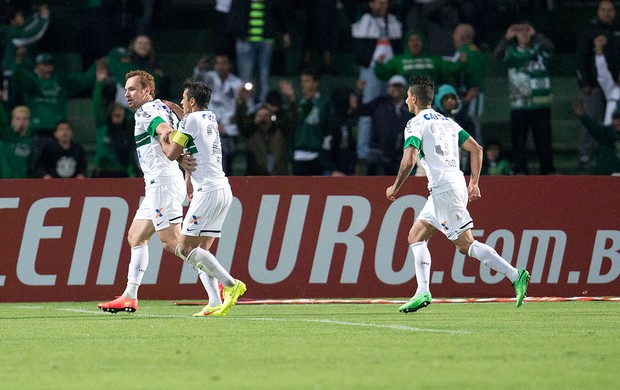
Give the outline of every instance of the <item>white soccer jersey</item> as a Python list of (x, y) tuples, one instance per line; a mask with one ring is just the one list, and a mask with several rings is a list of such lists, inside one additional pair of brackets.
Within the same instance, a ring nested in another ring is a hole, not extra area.
[(222, 168), (222, 155), (220, 139), (216, 117), (213, 112), (204, 110), (186, 114), (179, 124), (178, 129), (173, 137), (173, 141), (184, 147), (196, 160), (197, 166), (196, 170), (191, 173), (191, 179), (194, 187), (194, 191), (198, 191), (200, 187), (206, 192), (220, 188), (225, 188), (229, 186), (228, 180)]
[(163, 122), (167, 122), (171, 127), (176, 128), (178, 120), (169, 108), (160, 100), (156, 99), (142, 105), (135, 113), (135, 129), (134, 133), (138, 157), (147, 186), (152, 179), (168, 177), (170, 181), (183, 180), (183, 175), (176, 161), (170, 161), (163, 152), (156, 131), (157, 126)]
[(466, 188), (464, 176), (459, 167), (460, 145), (470, 136), (457, 123), (432, 109), (425, 109), (413, 118), (409, 120), (404, 130), (405, 148), (412, 146), (419, 150), (419, 159), (420, 163), (427, 173), (429, 190), (436, 193), (459, 188)]

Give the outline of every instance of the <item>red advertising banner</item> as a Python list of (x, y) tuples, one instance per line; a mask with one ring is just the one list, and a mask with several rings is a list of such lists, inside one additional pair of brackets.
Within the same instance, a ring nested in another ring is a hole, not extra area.
[[(407, 243), (407, 234), (413, 220), (421, 210), (428, 195), (425, 178), (412, 177), (405, 183), (395, 203), (385, 199), (385, 190), (393, 181), (393, 177), (231, 177), (230, 181), (235, 198), (220, 239), (212, 250), (225, 268), (248, 285), (247, 298), (402, 298), (412, 296), (416, 286), (413, 262)], [(0, 180), (0, 218), (3, 222), (0, 270), (0, 302), (107, 300), (124, 291), (130, 252), (126, 239), (127, 230), (144, 192), (142, 179)], [(559, 176), (539, 177), (483, 177), (481, 181), (482, 199), (468, 206), (474, 221), (473, 236), (492, 246), (513, 265), (532, 272), (528, 296), (620, 296), (620, 177)], [(432, 256), (431, 288), (435, 297), (511, 297), (514, 293), (509, 281), (472, 258), (461, 255), (440, 232), (430, 240), (429, 248)], [(149, 243), (149, 264), (140, 292), (141, 299), (205, 299), (205, 293), (195, 271), (173, 255), (164, 252), (158, 239), (154, 236)]]

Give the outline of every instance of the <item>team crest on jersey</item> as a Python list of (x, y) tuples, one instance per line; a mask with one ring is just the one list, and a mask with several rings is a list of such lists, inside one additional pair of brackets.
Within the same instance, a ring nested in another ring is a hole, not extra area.
[(185, 128), (187, 120), (187, 118), (189, 114), (186, 114), (182, 119), (180, 124), (180, 128)]
[(139, 108), (136, 112), (136, 117), (150, 118), (151, 116), (145, 111), (141, 108)]

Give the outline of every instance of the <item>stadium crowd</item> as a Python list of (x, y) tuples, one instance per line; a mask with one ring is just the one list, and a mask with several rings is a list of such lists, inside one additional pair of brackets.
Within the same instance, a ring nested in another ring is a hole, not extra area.
[[(532, 21), (516, 20), (506, 26), (502, 39), (492, 43), (491, 1), (409, 0), (218, 0), (210, 2), (209, 11), (215, 15), (215, 42), (195, 43), (205, 53), (187, 75), (204, 82), (213, 90), (209, 109), (217, 115), (226, 175), (395, 175), (402, 155), (404, 126), (411, 116), (404, 101), (410, 79), (417, 76), (429, 77), (435, 84), (434, 108), (457, 122), (487, 150), (483, 170), (484, 174), (556, 174), (551, 125), (552, 78), (549, 73), (555, 44)], [(134, 177), (142, 175), (136, 163), (133, 116), (124, 97), (125, 74), (132, 70), (145, 70), (155, 77), (157, 98), (179, 101), (181, 91), (171, 90), (174, 84), (165, 66), (157, 62), (154, 37), (159, 2), (146, 0), (88, 1), (75, 2), (79, 17), (81, 72), (67, 72), (56, 63), (55, 54), (37, 49), (54, 21), (54, 6), (32, 1), (0, 1), (0, 51), (2, 72), (0, 122), (0, 178), (55, 177)], [(590, 6), (597, 14), (591, 21), (584, 18), (575, 51), (575, 87), (580, 89), (582, 104), (575, 104), (575, 123), (582, 123), (581, 133), (575, 135), (580, 165), (596, 164), (596, 174), (620, 174), (620, 78), (620, 31), (614, 1), (600, 0)], [(509, 145), (503, 145), (496, 139), (482, 139), (485, 101), (487, 54), (493, 55), (505, 65), (510, 97)], [(302, 9), (307, 18), (299, 67), (292, 80), (283, 77), (273, 90), (274, 67), (279, 66), (275, 48), (290, 49), (295, 22), (293, 9)], [(324, 88), (322, 77), (340, 77), (336, 61), (338, 14), (346, 15), (356, 70), (354, 85)], [(67, 118), (67, 102), (75, 97), (91, 97), (96, 129), (74, 128)], [(93, 131), (95, 149), (91, 154), (71, 138), (73, 133)], [(526, 157), (529, 131), (533, 139), (540, 170), (532, 173)], [(552, 7), (553, 1), (530, 1), (533, 6)], [(463, 155), (460, 167), (467, 172), (468, 156)], [(517, 1), (499, 1), (506, 7), (516, 6)]]

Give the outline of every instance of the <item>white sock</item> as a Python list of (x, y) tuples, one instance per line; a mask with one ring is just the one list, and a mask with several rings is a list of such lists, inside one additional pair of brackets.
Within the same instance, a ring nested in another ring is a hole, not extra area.
[(511, 282), (514, 282), (518, 276), (518, 270), (500, 256), (498, 254), (493, 248), (488, 245), (475, 240), (471, 245), (468, 251), (468, 255), (479, 260), (488, 267), (508, 277)]
[(235, 284), (235, 279), (223, 268), (215, 257), (210, 252), (196, 246), (187, 257), (188, 261), (193, 264), (196, 264), (196, 268), (205, 272), (223, 283), (224, 286), (231, 287)]
[[(209, 300), (208, 306), (214, 307), (222, 303), (219, 292), (218, 280), (204, 271), (199, 269), (198, 271), (198, 275), (207, 293)], [(179, 244), (175, 249), (175, 255), (181, 258), (185, 262), (189, 263), (187, 258), (181, 253)]]
[(222, 303), (219, 292), (218, 281), (213, 277), (209, 275), (205, 272), (200, 270), (198, 271), (199, 277), (204, 287), (207, 292), (209, 299), (208, 306), (213, 307), (220, 305)]
[(129, 299), (137, 299), (139, 285), (140, 285), (149, 262), (148, 247), (147, 245), (131, 247), (131, 257), (128, 272), (128, 281), (127, 286), (122, 296)]
[(431, 256), (427, 246), (426, 240), (409, 245), (414, 256), (415, 272), (417, 284), (417, 289), (414, 296), (420, 295), (429, 292), (431, 261)]

